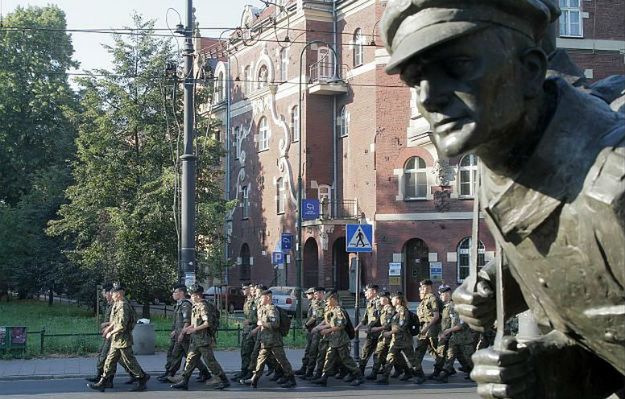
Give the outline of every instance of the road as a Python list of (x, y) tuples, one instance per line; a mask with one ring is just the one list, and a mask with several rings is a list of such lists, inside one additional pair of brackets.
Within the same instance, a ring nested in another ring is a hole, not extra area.
[(3, 381), (0, 385), (0, 395), (2, 399), (9, 398), (65, 399), (90, 398), (150, 398), (177, 399), (206, 398), (209, 393), (212, 399), (255, 398), (260, 399), (269, 398), (273, 399), (312, 398), (355, 398), (382, 399), (386, 398), (401, 399), (415, 398), (478, 399), (475, 390), (475, 384), (466, 381), (457, 375), (452, 377), (449, 384), (427, 383), (421, 386), (393, 381), (389, 386), (380, 386), (370, 383), (354, 388), (342, 382), (331, 379), (327, 387), (321, 387), (299, 381), (299, 385), (293, 390), (282, 389), (264, 377), (260, 382), (257, 391), (235, 383), (225, 391), (214, 391), (202, 384), (195, 382), (190, 383), (190, 391), (175, 391), (167, 384), (163, 384), (153, 379), (148, 383), (148, 391), (140, 393), (129, 393), (129, 385), (117, 384), (114, 389), (101, 393), (87, 389), (85, 379), (68, 379), (13, 381)]

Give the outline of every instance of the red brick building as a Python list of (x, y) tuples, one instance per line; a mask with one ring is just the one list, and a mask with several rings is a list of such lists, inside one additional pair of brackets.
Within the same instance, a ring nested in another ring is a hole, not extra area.
[[(429, 277), (456, 286), (468, 273), (475, 158), (471, 154), (460, 159), (440, 160), (428, 136), (428, 125), (417, 113), (412, 92), (395, 76), (387, 76), (384, 70), (388, 57), (379, 37), (378, 26), (386, 1), (375, 0), (282, 1), (260, 10), (248, 6), (243, 12), (241, 29), (225, 34), (230, 40), (205, 46), (201, 52), (214, 56), (226, 53), (227, 62), (219, 62), (215, 70), (217, 92), (211, 110), (223, 123), (221, 136), (226, 146), (226, 198), (238, 200), (238, 205), (227, 220), (228, 256), (234, 266), (227, 271), (228, 282), (260, 281), (266, 284), (296, 285), (295, 245), (284, 268), (272, 265), (271, 252), (279, 251), (282, 232), (297, 235), (297, 188), (300, 162), (304, 198), (315, 198), (321, 201), (321, 217), (302, 224), (303, 265), (302, 280), (304, 287), (319, 285), (354, 291), (355, 281), (354, 255), (345, 253), (345, 224), (362, 221), (373, 225), (372, 253), (360, 255), (362, 282), (374, 282), (387, 289), (406, 291), (409, 300), (416, 300), (418, 281)], [(592, 32), (600, 36), (562, 39), (568, 47), (581, 50), (574, 55), (584, 70), (591, 70), (594, 79), (623, 71), (623, 15), (625, 7), (617, 1), (595, 0), (581, 2), (592, 10), (582, 15), (584, 33)], [(481, 223), (479, 264), (494, 257), (494, 240)], [(588, 20), (620, 14), (620, 29), (600, 28)], [(336, 51), (340, 82), (335, 82), (333, 47)], [(400, 265), (399, 276), (389, 276), (390, 264)], [(568, 33), (577, 33), (574, 22), (567, 22)], [(592, 44), (596, 51), (584, 50)], [(577, 15), (568, 9), (568, 17)]]

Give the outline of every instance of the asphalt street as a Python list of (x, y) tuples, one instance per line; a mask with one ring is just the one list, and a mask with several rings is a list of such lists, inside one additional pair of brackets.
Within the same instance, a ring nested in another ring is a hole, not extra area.
[(171, 389), (168, 384), (164, 384), (152, 379), (148, 384), (148, 391), (139, 393), (129, 392), (130, 386), (121, 383), (124, 379), (117, 380), (115, 387), (103, 393), (93, 391), (86, 387), (86, 381), (81, 379), (16, 380), (0, 382), (0, 397), (5, 398), (37, 398), (64, 399), (87, 398), (168, 398), (184, 399), (199, 398), (206, 399), (207, 397), (228, 399), (235, 398), (269, 398), (274, 399), (285, 398), (344, 398), (365, 397), (372, 399), (392, 398), (397, 399), (419, 398), (478, 399), (474, 384), (455, 376), (448, 384), (428, 383), (418, 386), (411, 383), (403, 383), (393, 380), (389, 386), (380, 386), (370, 383), (353, 388), (342, 382), (331, 379), (327, 387), (320, 387), (300, 381), (295, 389), (282, 389), (266, 378), (261, 379), (257, 390), (235, 383), (225, 391), (215, 391), (203, 384), (191, 381), (189, 391), (179, 391)]

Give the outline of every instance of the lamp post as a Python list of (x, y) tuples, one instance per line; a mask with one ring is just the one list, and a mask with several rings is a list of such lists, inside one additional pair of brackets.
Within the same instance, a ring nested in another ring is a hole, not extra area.
[(299, 63), (298, 107), (298, 131), (299, 135), (298, 152), (297, 212), (297, 227), (296, 254), (296, 277), (297, 281), (296, 285), (298, 288), (296, 312), (297, 319), (301, 326), (302, 308), (302, 253), (303, 249), (302, 244), (302, 150), (303, 133), (302, 128), (302, 72), (303, 56), (305, 52), (311, 45), (316, 44), (324, 45), (332, 51), (334, 59), (334, 72), (331, 82), (337, 82), (342, 81), (338, 75), (338, 56), (336, 50), (326, 42), (321, 40), (313, 40), (306, 43), (300, 52)]

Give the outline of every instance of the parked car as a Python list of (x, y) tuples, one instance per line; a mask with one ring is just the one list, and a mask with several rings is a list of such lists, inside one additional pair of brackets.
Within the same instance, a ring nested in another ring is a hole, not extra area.
[[(268, 289), (272, 292), (273, 304), (285, 310), (290, 314), (296, 314), (297, 304), (297, 290), (300, 290), (296, 287), (290, 286), (275, 286)], [(306, 314), (308, 307), (309, 303), (308, 299), (304, 297), (302, 304), (302, 313)]]
[(242, 310), (246, 299), (242, 292), (240, 287), (236, 286), (213, 286), (206, 289), (203, 295), (206, 300), (217, 303), (221, 309), (226, 309), (231, 313), (237, 310)]

